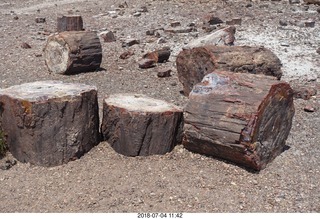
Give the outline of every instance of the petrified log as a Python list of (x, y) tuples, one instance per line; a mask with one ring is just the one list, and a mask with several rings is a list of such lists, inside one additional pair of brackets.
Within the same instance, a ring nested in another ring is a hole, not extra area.
[(126, 156), (145, 156), (155, 154), (164, 154), (172, 150), (177, 143), (181, 143), (182, 133), (182, 110), (173, 105), (161, 100), (154, 99), (143, 95), (133, 94), (116, 94), (108, 97), (104, 100), (103, 107), (103, 116), (101, 128), (101, 132), (104, 140), (107, 140), (115, 151)]
[(162, 49), (156, 50), (152, 52), (147, 53), (144, 55), (143, 56), (144, 59), (151, 59), (155, 61), (157, 63), (162, 63), (168, 61), (169, 58), (171, 53), (170, 48), (171, 47), (163, 47)]
[(199, 47), (191, 49), (186, 49), (180, 52), (176, 60), (179, 81), (183, 84), (183, 90), (186, 96), (189, 94), (195, 84), (199, 83), (205, 75), (210, 73), (215, 70), (222, 70), (234, 72), (243, 72), (257, 74), (262, 74), (275, 76), (276, 78), (280, 79), (282, 74), (281, 67), (281, 62), (277, 56), (268, 49), (261, 47), (237, 46), (207, 46), (203, 47)]
[(66, 16), (58, 17), (57, 20), (57, 32), (72, 31), (82, 31), (84, 30), (83, 25), (83, 20), (81, 16), (79, 15), (68, 15)]
[(20, 161), (42, 166), (54, 166), (62, 164), (74, 159), (78, 158), (100, 142), (99, 127), (99, 121), (97, 95), (96, 87), (80, 84), (63, 83), (59, 81), (39, 81), (41, 82), (28, 83), (10, 87), (6, 89), (0, 90), (0, 107), (2, 127), (5, 134), (8, 146), (10, 151), (16, 159)]
[(101, 63), (102, 57), (102, 50), (99, 38), (96, 32), (92, 31), (67, 31), (52, 35), (48, 38), (47, 43), (44, 49), (45, 62), (50, 72), (54, 73), (63, 74), (73, 74), (83, 72), (94, 71), (99, 68)]
[(261, 170), (278, 155), (285, 149), (285, 142), (290, 131), (294, 114), (293, 95), (293, 91), (288, 83), (278, 81), (274, 77), (262, 75), (245, 74), (228, 72), (215, 72), (205, 76), (201, 83), (197, 84), (189, 95), (189, 101), (184, 110), (184, 132), (183, 143), (184, 147), (192, 151), (225, 159), (256, 170)]

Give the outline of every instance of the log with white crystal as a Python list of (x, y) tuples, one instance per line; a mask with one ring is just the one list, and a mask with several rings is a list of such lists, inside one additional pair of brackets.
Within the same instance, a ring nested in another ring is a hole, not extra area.
[(290, 131), (294, 114), (293, 95), (293, 91), (288, 83), (279, 81), (270, 76), (227, 72), (214, 72), (205, 76), (201, 83), (197, 84), (193, 89), (189, 96), (189, 101), (184, 110), (184, 132), (183, 143), (184, 147), (192, 151), (225, 159), (256, 170), (261, 170), (285, 149), (285, 143)]
[(181, 142), (182, 132), (182, 110), (175, 106), (164, 101), (151, 98), (144, 95), (136, 94), (115, 94), (107, 97), (103, 103), (103, 116), (101, 128), (101, 132), (104, 140), (108, 141), (113, 149), (119, 153), (128, 156), (145, 156), (155, 154), (164, 154), (171, 151), (176, 144)]
[(43, 166), (54, 166), (66, 163), (70, 160), (78, 158), (100, 142), (99, 127), (99, 121), (97, 95), (97, 91), (96, 87), (83, 84), (64, 83), (59, 81), (38, 81), (40, 82), (27, 83), (0, 90), (0, 103), (1, 115), (0, 117), (3, 131), (5, 134), (9, 149), (15, 158), (21, 162), (28, 162), (32, 164)]

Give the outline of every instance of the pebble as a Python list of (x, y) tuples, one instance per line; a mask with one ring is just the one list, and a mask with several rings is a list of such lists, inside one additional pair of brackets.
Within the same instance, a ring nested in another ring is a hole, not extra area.
[(319, 55), (320, 53), (320, 46), (316, 51)]
[(179, 21), (176, 21), (171, 23), (170, 24), (171, 27), (176, 27), (181, 26), (181, 23)]
[(160, 37), (157, 41), (158, 44), (162, 44), (167, 42), (164, 37)]
[(305, 21), (304, 23), (305, 27), (314, 27), (315, 25), (315, 21)]
[(159, 69), (157, 75), (158, 77), (162, 78), (166, 77), (170, 77), (171, 76), (171, 72), (172, 70), (168, 68), (164, 69)]
[(115, 36), (112, 31), (104, 31), (99, 34), (99, 35), (104, 41), (105, 42), (115, 42), (116, 40)]
[(24, 42), (24, 43), (21, 44), (21, 48), (26, 49), (30, 49), (31, 47), (29, 44)]
[(46, 22), (46, 18), (42, 17), (36, 17), (35, 20), (36, 23), (45, 23)]
[(287, 26), (288, 25), (287, 21), (281, 20), (279, 20), (279, 24), (282, 26)]
[(153, 59), (149, 59), (145, 58), (138, 61), (139, 68), (145, 69), (155, 67), (155, 60)]
[(229, 25), (241, 25), (242, 21), (242, 19), (240, 18), (235, 18), (229, 21), (226, 21), (226, 24)]
[(310, 105), (306, 105), (304, 108), (304, 111), (307, 112), (315, 112), (316, 111), (315, 107), (314, 107)]
[(129, 47), (136, 44), (140, 44), (140, 41), (136, 39), (127, 39), (122, 43), (122, 47)]
[(136, 12), (132, 15), (135, 17), (137, 17), (141, 16), (141, 12)]

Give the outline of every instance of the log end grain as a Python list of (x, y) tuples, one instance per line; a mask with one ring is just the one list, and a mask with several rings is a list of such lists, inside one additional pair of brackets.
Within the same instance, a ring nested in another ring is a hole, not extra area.
[(102, 59), (102, 51), (101, 44), (96, 32), (92, 31), (67, 31), (65, 32), (57, 33), (50, 36), (47, 41), (44, 51), (45, 62), (50, 72), (60, 74), (73, 74), (83, 72), (93, 71), (97, 70), (100, 66)]
[(205, 76), (202, 82), (196, 85), (189, 96), (189, 101), (184, 110), (184, 132), (183, 145), (188, 149), (192, 151), (222, 158), (256, 170), (261, 170), (284, 150), (286, 140), (290, 131), (294, 114), (293, 95), (293, 91), (288, 83), (281, 82), (270, 76), (224, 72), (215, 72)]
[(9, 149), (15, 158), (20, 161), (42, 166), (53, 166), (60, 165), (74, 159), (78, 158), (100, 142), (99, 129), (99, 121), (97, 95), (96, 87), (82, 84), (65, 83), (58, 81), (40, 81), (14, 86), (0, 90), (1, 118), (2, 127), (7, 137), (6, 138)]
[(104, 100), (103, 111), (103, 118), (101, 128), (101, 132), (104, 140), (107, 140), (114, 149), (117, 152), (127, 156), (143, 156), (155, 154), (164, 154), (172, 150), (175, 145), (181, 142), (182, 132), (182, 110), (175, 106), (164, 101), (151, 98), (144, 95), (136, 94), (114, 94), (116, 95), (111, 95)]

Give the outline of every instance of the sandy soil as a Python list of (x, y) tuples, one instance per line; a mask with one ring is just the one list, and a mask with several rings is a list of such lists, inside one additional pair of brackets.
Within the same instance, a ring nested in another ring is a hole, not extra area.
[[(0, 87), (5, 88), (13, 85), (40, 80), (60, 80), (68, 82), (79, 82), (97, 86), (99, 94), (100, 114), (103, 100), (106, 94), (132, 92), (141, 93), (170, 102), (182, 107), (188, 99), (179, 92), (183, 89), (177, 77), (175, 58), (183, 46), (196, 37), (207, 34), (201, 27), (203, 16), (213, 13), (224, 21), (238, 17), (242, 18), (242, 24), (237, 26), (236, 45), (256, 45), (268, 47), (277, 54), (283, 63), (283, 80), (290, 82), (293, 87), (303, 85), (320, 90), (320, 56), (316, 51), (320, 46), (320, 16), (315, 5), (291, 4), (286, 1), (251, 1), (167, 0), (127, 1), (128, 7), (117, 9), (125, 1), (99, 0), (1, 0), (0, 5)], [(310, 113), (302, 110), (307, 104), (319, 109), (319, 93), (309, 100), (295, 99), (296, 112), (287, 144), (289, 148), (259, 173), (254, 173), (225, 161), (189, 152), (180, 145), (168, 154), (145, 157), (126, 157), (117, 153), (105, 142), (101, 143), (80, 159), (61, 166), (46, 168), (18, 162), (7, 170), (0, 170), (0, 212), (320, 212), (320, 189), (319, 185), (320, 173), (320, 110)], [(48, 36), (44, 33), (55, 31), (57, 16), (63, 14), (79, 14), (83, 16), (85, 28), (89, 30), (110, 30), (115, 32), (117, 41), (112, 43), (103, 43), (103, 59), (101, 71), (68, 76), (50, 74), (45, 66), (42, 51)], [(172, 54), (168, 62), (146, 70), (138, 68), (137, 61), (145, 52), (168, 45), (172, 49)], [(147, 30), (167, 27), (172, 21), (180, 21), (184, 27), (193, 22), (198, 32), (171, 34), (159, 30), (159, 34), (165, 39), (166, 43), (158, 44), (156, 37), (146, 35)], [(129, 48), (121, 47), (121, 40), (130, 36), (138, 39), (142, 42)], [(172, 68), (172, 76), (167, 78), (157, 78), (157, 71), (162, 68)], [(119, 55), (130, 49), (136, 54), (125, 60), (119, 59)], [(132, 14), (144, 6), (149, 10), (136, 17)], [(0, 160), (2, 167), (7, 160), (14, 161), (13, 157), (9, 154)], [(304, 27), (304, 21), (315, 20), (315, 27)], [(46, 23), (35, 23), (35, 17), (46, 17)], [(30, 49), (20, 48), (23, 41), (31, 45)], [(114, 13), (119, 15), (115, 18), (111, 18)], [(278, 23), (286, 22), (287, 26)]]

